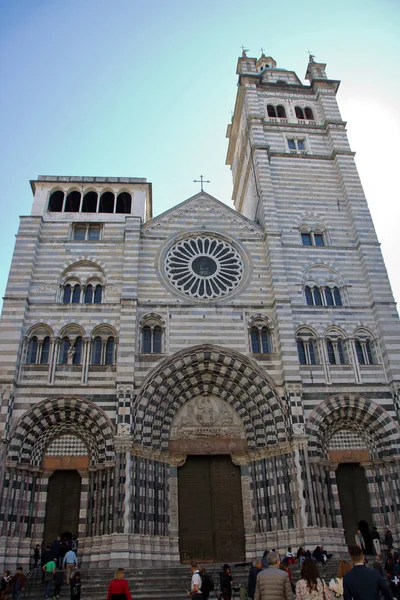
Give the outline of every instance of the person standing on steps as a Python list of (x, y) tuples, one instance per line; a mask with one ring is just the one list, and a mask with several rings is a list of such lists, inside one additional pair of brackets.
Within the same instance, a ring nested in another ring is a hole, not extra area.
[(387, 528), (385, 531), (385, 539), (384, 537), (385, 544), (387, 547), (388, 554), (389, 554), (393, 547), (393, 537), (391, 532), (390, 529)]
[(296, 600), (324, 600), (330, 598), (330, 591), (324, 580), (321, 579), (318, 575), (318, 570), (316, 562), (307, 558), (302, 564), (301, 573), (301, 578), (296, 585)]
[(257, 559), (252, 567), (250, 568), (248, 580), (248, 599), (253, 600), (255, 594), (256, 582), (258, 574), (262, 571), (262, 563), (261, 559)]
[(186, 594), (196, 600), (202, 600), (203, 597), (201, 591), (202, 583), (200, 573), (197, 562), (193, 561), (190, 564), (190, 569), (192, 573), (190, 592), (189, 590)]
[(230, 600), (232, 596), (232, 591), (233, 581), (231, 573), (231, 569), (228, 564), (224, 564), (222, 573), (220, 573), (221, 596), (223, 600)]
[(373, 543), (375, 553), (377, 556), (381, 554), (381, 550), (380, 535), (377, 529), (378, 528), (374, 526), (372, 532), (371, 531), (371, 536)]
[(132, 600), (132, 598), (129, 589), (128, 584), (124, 577), (125, 573), (123, 568), (118, 568), (115, 573), (114, 579), (109, 583), (108, 591), (107, 600)]
[(355, 535), (355, 544), (359, 546), (361, 549), (361, 550), (365, 551), (365, 541), (363, 536), (360, 530), (357, 530), (356, 534)]
[(72, 573), (72, 574), (70, 582), (71, 591), (71, 595), (70, 596), (71, 600), (80, 600), (81, 596), (81, 588), (82, 586), (80, 572), (77, 570)]
[(44, 581), (45, 581), (46, 586), (45, 590), (45, 594), (46, 600), (51, 597), (51, 591), (54, 579), (54, 575), (56, 568), (56, 562), (53, 558), (43, 566), (43, 569), (45, 577)]
[(364, 565), (364, 557), (362, 549), (357, 545), (353, 545), (348, 548), (351, 560), (354, 566), (343, 578), (343, 596), (344, 600), (380, 600), (380, 593), (387, 600), (393, 600), (393, 596), (386, 583), (376, 569), (370, 569)]
[(267, 556), (268, 568), (261, 571), (257, 576), (254, 600), (293, 600), (294, 597), (289, 578), (288, 573), (279, 569), (280, 561), (278, 554), (272, 550)]
[(68, 586), (70, 583), (70, 579), (72, 571), (77, 567), (78, 567), (78, 563), (76, 555), (74, 551), (70, 550), (65, 554), (62, 565), (66, 570), (66, 582)]

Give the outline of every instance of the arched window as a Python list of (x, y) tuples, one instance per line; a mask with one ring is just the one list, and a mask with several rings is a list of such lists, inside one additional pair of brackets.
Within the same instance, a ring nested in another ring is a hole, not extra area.
[(93, 286), (90, 284), (86, 286), (84, 298), (84, 303), (87, 304), (91, 304), (93, 301)]
[(96, 336), (93, 342), (92, 349), (92, 364), (95, 365), (101, 365), (102, 355), (102, 340), (100, 336)]
[(267, 113), (269, 117), (277, 118), (277, 114), (274, 106), (270, 104), (268, 104), (267, 107)]
[(128, 192), (123, 192), (118, 195), (117, 200), (116, 209), (116, 213), (126, 214), (130, 214), (131, 212), (131, 205), (132, 201), (131, 196)]
[(339, 360), (340, 364), (346, 364), (347, 362), (345, 353), (344, 344), (342, 340), (340, 339), (338, 339), (337, 343), (337, 347), (339, 356)]
[(97, 284), (95, 288), (94, 295), (94, 303), (97, 304), (101, 303), (102, 297), (102, 286), (99, 284)]
[(74, 348), (74, 352), (72, 362), (75, 366), (81, 364), (82, 354), (82, 339), (83, 338), (79, 337), (75, 340)]
[(114, 363), (114, 359), (115, 343), (114, 338), (110, 337), (109, 337), (106, 343), (105, 362), (106, 365), (113, 365)]
[(375, 361), (371, 341), (368, 339), (363, 340), (359, 339), (355, 339), (355, 346), (357, 357), (359, 364), (364, 365), (371, 365), (375, 364)]
[(28, 345), (27, 362), (29, 364), (36, 364), (37, 360), (38, 344), (38, 338), (34, 335), (30, 340)]
[(62, 212), (62, 210), (64, 199), (64, 192), (60, 191), (54, 191), (50, 196), (48, 204), (48, 211), (51, 212)]
[(327, 242), (326, 234), (319, 229), (315, 229), (305, 225), (300, 228), (301, 241), (303, 246), (310, 246), (321, 247), (325, 246)]
[(335, 305), (338, 306), (342, 306), (342, 303), (341, 296), (339, 288), (335, 286), (333, 289), (334, 299)]
[(312, 365), (318, 364), (317, 363), (316, 340), (314, 339), (313, 334), (307, 330), (303, 330), (297, 333), (296, 339), (299, 363), (303, 365), (307, 364)]
[(99, 212), (102, 213), (113, 213), (114, 211), (115, 195), (111, 192), (106, 192), (101, 195), (100, 199), (100, 203)]
[(329, 286), (323, 287), (319, 287), (315, 285), (311, 288), (310, 286), (306, 285), (304, 289), (306, 304), (312, 306), (310, 305), (321, 306), (328, 306), (332, 307), (337, 306), (342, 306), (340, 291), (338, 287), (330, 288)]
[(67, 196), (65, 206), (65, 212), (79, 212), (80, 208), (81, 197), (81, 193), (78, 191), (71, 191)]
[(65, 304), (69, 304), (71, 301), (71, 286), (72, 285), (68, 284), (64, 286), (63, 299), (63, 303)]
[(153, 353), (161, 353), (162, 349), (162, 331), (161, 327), (157, 326), (153, 328)]
[(333, 306), (334, 304), (334, 302), (332, 292), (330, 288), (329, 287), (325, 287), (325, 293), (326, 305), (329, 306)]
[(313, 287), (313, 292), (315, 303), (315, 305), (320, 306), (322, 306), (322, 298), (321, 293), (318, 287), (316, 286)]
[(68, 364), (68, 351), (70, 350), (71, 346), (70, 340), (67, 338), (63, 338), (61, 345), (59, 357), (59, 364)]
[(357, 357), (359, 364), (363, 365), (366, 364), (363, 350), (361, 342), (359, 340), (355, 340), (355, 345)]
[(256, 354), (261, 353), (270, 353), (271, 349), (270, 332), (266, 326), (259, 327), (257, 326), (253, 326), (250, 331), (251, 351)]
[(46, 336), (43, 340), (42, 345), (40, 359), (40, 364), (48, 364), (49, 362), (50, 347), (51, 345), (50, 337)]
[(295, 110), (296, 118), (299, 119), (304, 120), (305, 118), (304, 114), (303, 109), (297, 106), (296, 105)]
[(329, 364), (334, 365), (336, 364), (336, 360), (333, 343), (332, 342), (331, 340), (327, 340), (326, 344), (327, 348), (328, 358)]
[(73, 289), (72, 298), (72, 303), (78, 303), (80, 302), (81, 292), (81, 288), (79, 284), (75, 284)]
[(286, 112), (284, 106), (280, 105), (278, 105), (277, 108), (277, 116), (280, 118), (286, 118)]
[(83, 198), (82, 207), (82, 212), (92, 213), (96, 213), (97, 209), (97, 205), (98, 195), (96, 192), (92, 191), (87, 193), (86, 193)]
[(153, 326), (149, 325), (145, 325), (142, 329), (142, 346), (141, 351), (144, 353), (162, 353), (162, 328), (158, 325)]
[(306, 107), (304, 111), (305, 115), (305, 118), (308, 120), (314, 120), (313, 112), (311, 108), (307, 107)]
[(314, 305), (314, 301), (313, 296), (311, 290), (309, 286), (305, 286), (305, 292), (306, 304), (309, 305)]

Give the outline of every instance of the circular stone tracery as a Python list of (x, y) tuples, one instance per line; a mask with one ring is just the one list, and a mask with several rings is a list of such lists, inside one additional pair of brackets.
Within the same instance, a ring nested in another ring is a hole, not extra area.
[(226, 241), (210, 237), (201, 236), (182, 240), (174, 245), (167, 253), (165, 261), (166, 274), (171, 283), (181, 292), (188, 296), (200, 299), (215, 299), (226, 295), (233, 291), (240, 283), (244, 272), (242, 259), (234, 247)]

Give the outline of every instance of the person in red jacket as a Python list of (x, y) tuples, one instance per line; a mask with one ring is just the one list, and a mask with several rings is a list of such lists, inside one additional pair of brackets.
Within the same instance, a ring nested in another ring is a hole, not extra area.
[(109, 583), (108, 591), (107, 600), (132, 600), (127, 581), (124, 578), (124, 569), (120, 568), (116, 570), (114, 579)]

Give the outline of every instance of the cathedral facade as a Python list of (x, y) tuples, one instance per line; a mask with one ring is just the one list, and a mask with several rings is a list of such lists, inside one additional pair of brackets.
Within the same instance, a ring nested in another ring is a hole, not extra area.
[(319, 543), (338, 553), (360, 527), (369, 543), (368, 529), (390, 527), (397, 542), (400, 538), (399, 432), (400, 338), (399, 320), (382, 256), (336, 99), (339, 82), (326, 77), (325, 65), (310, 57), (304, 85), (293, 71), (278, 68), (272, 57), (250, 58), (244, 53), (238, 61), (238, 93), (229, 129), (227, 162), (232, 171), (234, 210), (203, 191), (153, 219), (151, 184), (141, 178), (40, 177), (31, 183), (34, 198), (31, 216), (22, 216), (5, 295), (0, 334), (1, 453), (0, 534), (3, 565), (27, 564), (35, 544), (48, 543), (63, 533), (77, 534), (83, 567), (170, 564), (188, 561), (250, 561), (268, 548), (286, 549), (287, 545), (313, 547)]

